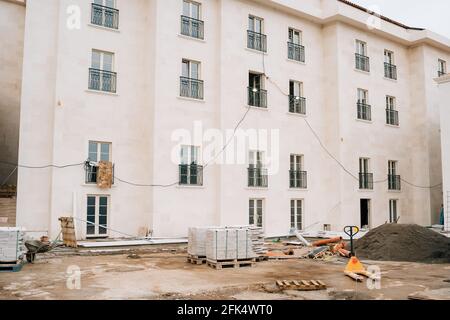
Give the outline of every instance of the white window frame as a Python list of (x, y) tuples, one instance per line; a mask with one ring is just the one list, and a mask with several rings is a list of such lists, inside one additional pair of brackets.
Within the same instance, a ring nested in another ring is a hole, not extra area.
[(364, 56), (368, 56), (368, 54), (367, 43), (361, 40), (356, 40), (356, 53), (361, 55)]
[[(389, 199), (389, 219), (390, 223), (395, 223), (399, 216), (399, 200), (397, 199)], [(394, 216), (395, 214), (395, 218), (394, 220)]]
[(248, 163), (250, 168), (264, 168), (265, 166), (265, 151), (257, 150), (250, 150), (248, 154), (249, 158), (248, 159)]
[(388, 163), (388, 174), (391, 175), (397, 175), (398, 163), (398, 161), (394, 160), (389, 160)]
[(359, 167), (360, 173), (366, 174), (371, 173), (370, 160), (370, 158), (364, 157), (360, 157), (359, 160)]
[[(302, 31), (294, 28), (289, 27), (288, 30), (288, 40), (292, 43), (299, 45), (302, 45), (303, 39)], [(298, 42), (294, 41), (296, 40), (296, 34), (297, 36)]]
[[(181, 145), (180, 148), (180, 164), (183, 165), (200, 165), (200, 161), (201, 157), (200, 154), (201, 150), (199, 146), (191, 145)], [(186, 152), (186, 156), (184, 156), (185, 151)]]
[[(93, 0), (93, 3), (96, 4), (106, 7), (110, 8), (114, 8), (115, 9), (117, 5), (117, 0)], [(108, 2), (112, 2), (112, 5), (108, 5)]]
[[(253, 15), (249, 15), (248, 20), (248, 30), (255, 32), (255, 33), (264, 34), (264, 19)], [(257, 22), (259, 22), (260, 31), (257, 31)]]
[(438, 60), (438, 71), (440, 71), (442, 73), (446, 74), (447, 72), (447, 64), (445, 60), (439, 59)]
[(385, 62), (391, 64), (391, 65), (395, 65), (395, 57), (394, 52), (386, 49), (384, 51), (384, 56)]
[[(250, 198), (249, 201), (249, 224), (264, 228), (264, 224), (265, 220), (264, 219), (265, 203), (265, 199), (261, 198)], [(262, 209), (259, 216), (258, 209)], [(260, 219), (260, 225), (258, 222)], [(252, 218), (253, 216), (253, 220), (252, 222)], [(261, 204), (261, 206), (258, 205)], [(252, 211), (253, 208), (253, 213)]]
[[(201, 80), (201, 62), (193, 60), (187, 59), (182, 59), (182, 77), (185, 77), (191, 79), (197, 80)], [(196, 77), (193, 73), (193, 69), (192, 66), (195, 65), (197, 66), (197, 74)], [(185, 70), (184, 66), (187, 65), (187, 73), (186, 75)]]
[[(93, 162), (106, 161), (111, 162), (112, 156), (112, 143), (108, 142), (104, 142), (91, 140), (88, 143), (88, 156), (89, 160)], [(104, 145), (108, 145), (108, 159), (106, 160), (102, 159), (102, 155), (104, 155), (104, 152), (102, 152), (102, 146)], [(91, 144), (96, 144), (96, 159), (91, 159)]]
[(300, 171), (304, 171), (304, 155), (300, 154), (290, 154), (290, 168), (291, 170)]
[[(85, 230), (86, 234), (86, 238), (107, 238), (109, 235), (109, 226), (111, 214), (110, 213), (111, 206), (110, 201), (110, 195), (88, 194), (86, 198), (86, 221), (89, 221), (88, 216), (88, 198), (95, 198), (95, 223), (94, 228), (95, 232), (92, 234), (88, 234), (87, 228), (89, 224), (88, 222)], [(100, 198), (106, 198), (107, 200), (106, 211), (106, 225), (102, 225), (107, 229), (105, 234), (100, 233)]]
[[(114, 72), (115, 68), (115, 54), (111, 52), (99, 50), (97, 49), (92, 49), (91, 58), (91, 68), (96, 69), (103, 71)], [(110, 55), (111, 57), (111, 70), (105, 69), (105, 55)], [(99, 68), (98, 66), (98, 68), (94, 66), (94, 53), (96, 53), (100, 54)]]
[[(202, 4), (198, 2), (194, 1), (187, 0), (183, 0), (182, 7), (182, 14), (187, 17), (198, 20), (202, 20)], [(185, 9), (186, 9), (185, 5), (189, 6), (188, 13), (186, 13)], [(196, 11), (193, 9), (197, 9), (196, 13), (199, 16), (195, 17), (195, 14), (192, 14)]]
[(389, 110), (394, 110), (392, 111), (396, 110), (396, 98), (392, 96), (387, 95), (386, 98), (386, 108)]
[[(303, 231), (304, 227), (304, 199), (291, 199), (290, 202), (290, 222), (291, 230)], [(297, 220), (300, 218), (300, 221)], [(300, 207), (299, 205), (300, 202)]]
[[(291, 83), (295, 84), (294, 85), (294, 89), (293, 96), (298, 97), (303, 97), (303, 82), (295, 80), (290, 80), (289, 87), (289, 91), (291, 87)], [(296, 90), (297, 92), (299, 94), (296, 94)], [(291, 92), (290, 93), (291, 95)]]
[(367, 104), (368, 106), (369, 102), (369, 94), (368, 90), (360, 88), (358, 88), (357, 91), (357, 101), (358, 103)]

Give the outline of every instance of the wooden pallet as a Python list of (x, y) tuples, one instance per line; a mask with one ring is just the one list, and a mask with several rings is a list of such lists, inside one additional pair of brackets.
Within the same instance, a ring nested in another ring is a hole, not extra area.
[(257, 262), (268, 261), (269, 259), (269, 257), (267, 256), (259, 256), (255, 258), (256, 263)]
[(206, 256), (188, 255), (187, 260), (187, 262), (192, 264), (201, 265), (205, 263), (206, 263)]
[(319, 280), (277, 280), (276, 283), (279, 288), (283, 290), (298, 290), (302, 291), (319, 290), (323, 290), (327, 288), (326, 284), (323, 282)]
[(218, 270), (226, 268), (235, 268), (248, 267), (252, 267), (256, 266), (256, 258), (253, 258), (249, 259), (241, 259), (227, 260), (215, 261), (207, 259), (206, 262), (207, 265)]
[(21, 271), (23, 265), (21, 264), (23, 263), (9, 264), (2, 264), (4, 263), (0, 264), (0, 273), (5, 272), (17, 272)]

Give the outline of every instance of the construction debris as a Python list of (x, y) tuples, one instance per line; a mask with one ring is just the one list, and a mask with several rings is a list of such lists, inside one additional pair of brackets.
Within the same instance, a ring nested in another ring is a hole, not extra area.
[(295, 290), (302, 291), (321, 290), (325, 290), (327, 287), (325, 283), (319, 280), (285, 280), (277, 280), (276, 283), (278, 287), (282, 290)]
[(363, 237), (355, 241), (355, 252), (360, 258), (364, 258), (372, 260), (391, 261), (426, 262), (435, 263), (450, 263), (450, 239), (445, 236), (421, 226), (408, 224), (386, 224), (372, 230)]
[(24, 243), (24, 239), (25, 235), (24, 230), (20, 228), (12, 228), (4, 227), (0, 229), (0, 263), (10, 263), (15, 264), (23, 260), (26, 250)]
[(102, 189), (108, 189), (112, 187), (113, 179), (113, 165), (111, 162), (101, 161), (98, 163), (97, 182), (97, 186)]

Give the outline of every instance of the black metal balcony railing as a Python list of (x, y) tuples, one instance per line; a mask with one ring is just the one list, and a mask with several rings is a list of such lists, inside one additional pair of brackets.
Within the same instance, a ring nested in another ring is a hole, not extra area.
[(389, 109), (386, 109), (386, 120), (387, 124), (397, 126), (399, 125), (399, 120), (398, 111), (391, 109), (387, 108)]
[(263, 108), (267, 108), (267, 92), (266, 90), (248, 87), (248, 105), (251, 106)]
[(289, 171), (290, 181), (290, 188), (295, 188), (306, 189), (307, 187), (307, 171), (291, 170)]
[(90, 68), (89, 71), (89, 89), (93, 90), (109, 92), (116, 93), (116, 89), (117, 73), (98, 69)]
[(195, 38), (202, 39), (203, 41), (204, 37), (204, 22), (200, 20), (185, 16), (181, 16), (181, 34)]
[(373, 188), (373, 174), (371, 173), (359, 173), (359, 188), (363, 190), (372, 190)]
[(248, 186), (251, 187), (256, 187), (267, 188), (268, 186), (268, 178), (267, 169), (263, 168), (257, 168), (251, 167), (249, 168), (248, 169)]
[(179, 184), (182, 185), (187, 185), (202, 186), (203, 184), (203, 166), (192, 164), (190, 165), (179, 165)]
[(107, 28), (118, 29), (119, 23), (119, 10), (109, 7), (99, 5), (92, 3), (91, 19), (91, 23), (97, 25), (107, 27)]
[(201, 80), (184, 77), (180, 77), (180, 96), (185, 97), (202, 100), (204, 97), (204, 82)]
[(397, 69), (396, 65), (395, 65), (388, 63), (385, 62), (384, 65), (384, 73), (386, 78), (397, 80)]
[(357, 118), (363, 120), (371, 121), (371, 106), (367, 104), (359, 102), (357, 104)]
[(292, 113), (296, 113), (306, 115), (306, 99), (303, 97), (296, 96), (292, 95), (289, 95), (289, 112)]
[[(89, 162), (86, 162), (85, 167), (85, 183), (88, 184), (96, 184), (97, 182), (98, 166), (94, 165), (90, 165)], [(112, 183), (114, 186), (114, 179), (115, 173), (114, 175), (115, 170), (115, 166), (113, 163), (112, 170)]]
[(267, 52), (267, 35), (248, 30), (247, 33), (247, 47), (250, 49), (259, 50), (257, 51)]
[(289, 59), (301, 62), (305, 62), (305, 47), (301, 45), (293, 43), (294, 42), (288, 42), (288, 59)]
[(355, 54), (356, 69), (368, 72), (370, 72), (370, 58), (366, 56), (356, 53)]
[(388, 177), (388, 190), (401, 190), (401, 179), (400, 175), (393, 175), (389, 174)]
[(444, 73), (446, 72), (441, 71), (438, 71), (438, 77), (440, 77), (446, 74)]

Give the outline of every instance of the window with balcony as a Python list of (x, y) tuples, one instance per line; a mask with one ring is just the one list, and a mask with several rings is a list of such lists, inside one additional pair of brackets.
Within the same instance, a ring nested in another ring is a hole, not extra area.
[(357, 92), (357, 118), (361, 120), (371, 121), (371, 107), (368, 102), (368, 91), (363, 89), (358, 89)]
[(367, 72), (370, 72), (370, 60), (368, 56), (367, 55), (367, 45), (364, 41), (356, 40), (356, 50), (355, 57), (356, 69)]
[(447, 72), (446, 61), (439, 59), (438, 62), (438, 77), (440, 77), (446, 74)]
[(290, 205), (291, 229), (300, 231), (303, 230), (303, 207), (304, 209), (303, 203), (304, 199), (293, 199), (290, 201)]
[[(111, 143), (107, 142), (103, 142), (89, 141), (88, 154), (88, 160), (86, 164), (85, 171), (85, 184), (97, 184), (97, 178), (99, 167), (99, 161), (107, 162), (111, 162)], [(114, 182), (114, 173), (113, 175), (113, 184)]]
[(303, 95), (303, 83), (297, 81), (293, 81), (291, 80), (289, 84), (289, 112), (291, 113), (295, 113), (299, 114), (306, 115), (306, 100)]
[(384, 61), (384, 74), (386, 78), (391, 79), (397, 80), (397, 68), (394, 61), (394, 54), (392, 51), (386, 50), (384, 52), (385, 63)]
[(180, 96), (194, 99), (203, 100), (204, 96), (203, 89), (204, 91), (204, 82), (200, 78), (200, 62), (193, 61), (184, 59), (182, 61), (182, 75), (180, 78)]
[(92, 50), (92, 56), (91, 67), (89, 70), (89, 89), (91, 90), (102, 91), (106, 92), (115, 93), (116, 91), (117, 74), (113, 72), (114, 68), (114, 55), (113, 53), (95, 50)]
[(182, 185), (203, 186), (203, 166), (199, 165), (199, 154), (200, 148), (196, 146), (182, 145), (180, 153), (179, 178), (179, 184)]
[(86, 221), (86, 236), (89, 238), (93, 238), (108, 237), (108, 214), (110, 205), (109, 204), (109, 196), (101, 195), (87, 195), (87, 203), (86, 212), (87, 216)]
[(360, 158), (359, 161), (359, 169), (360, 167), (359, 176), (359, 188), (362, 190), (372, 190), (373, 188), (373, 173), (370, 173), (370, 166), (369, 168), (370, 163), (370, 159), (366, 158)]
[(258, 227), (263, 227), (263, 223), (264, 203), (264, 199), (250, 199), (249, 202), (249, 223), (250, 225), (254, 225)]
[(397, 174), (397, 165), (398, 165), (397, 161), (393, 161), (391, 160), (389, 161), (388, 162), (388, 190), (397, 190), (397, 191), (401, 190), (401, 179), (400, 175)]
[(294, 188), (305, 189), (307, 188), (307, 173), (304, 169), (304, 157), (303, 155), (299, 155), (291, 154), (290, 157), (290, 161), (289, 182), (290, 188)]
[(264, 52), (267, 52), (267, 36), (263, 33), (264, 29), (264, 19), (260, 18), (250, 15), (248, 20), (247, 43), (247, 47), (250, 49), (256, 50)]
[(181, 34), (191, 37), (199, 39), (204, 39), (204, 23), (201, 19), (201, 4), (196, 2), (184, 0), (183, 3), (183, 14), (181, 17)]
[(265, 167), (264, 152), (260, 151), (250, 151), (249, 154), (248, 180), (248, 187), (268, 188), (268, 172)]
[(390, 199), (389, 202), (389, 217), (390, 223), (397, 223), (399, 219), (398, 212), (398, 200), (396, 199)]
[(399, 117), (398, 112), (396, 109), (396, 101), (395, 97), (390, 96), (386, 96), (386, 123), (389, 125), (398, 126), (399, 124)]
[(263, 108), (267, 108), (267, 91), (263, 89), (264, 87), (264, 79), (262, 74), (259, 74), (250, 72), (249, 75), (248, 98), (248, 105), (251, 106)]
[(288, 59), (297, 61), (301, 62), (305, 62), (305, 49), (303, 45), (302, 44), (302, 32), (291, 28), (289, 28), (288, 33)]
[(116, 1), (114, 0), (95, 0), (92, 4), (91, 13), (91, 23), (95, 25), (102, 26), (108, 28), (114, 29), (118, 29), (119, 25), (119, 10), (115, 9)]

